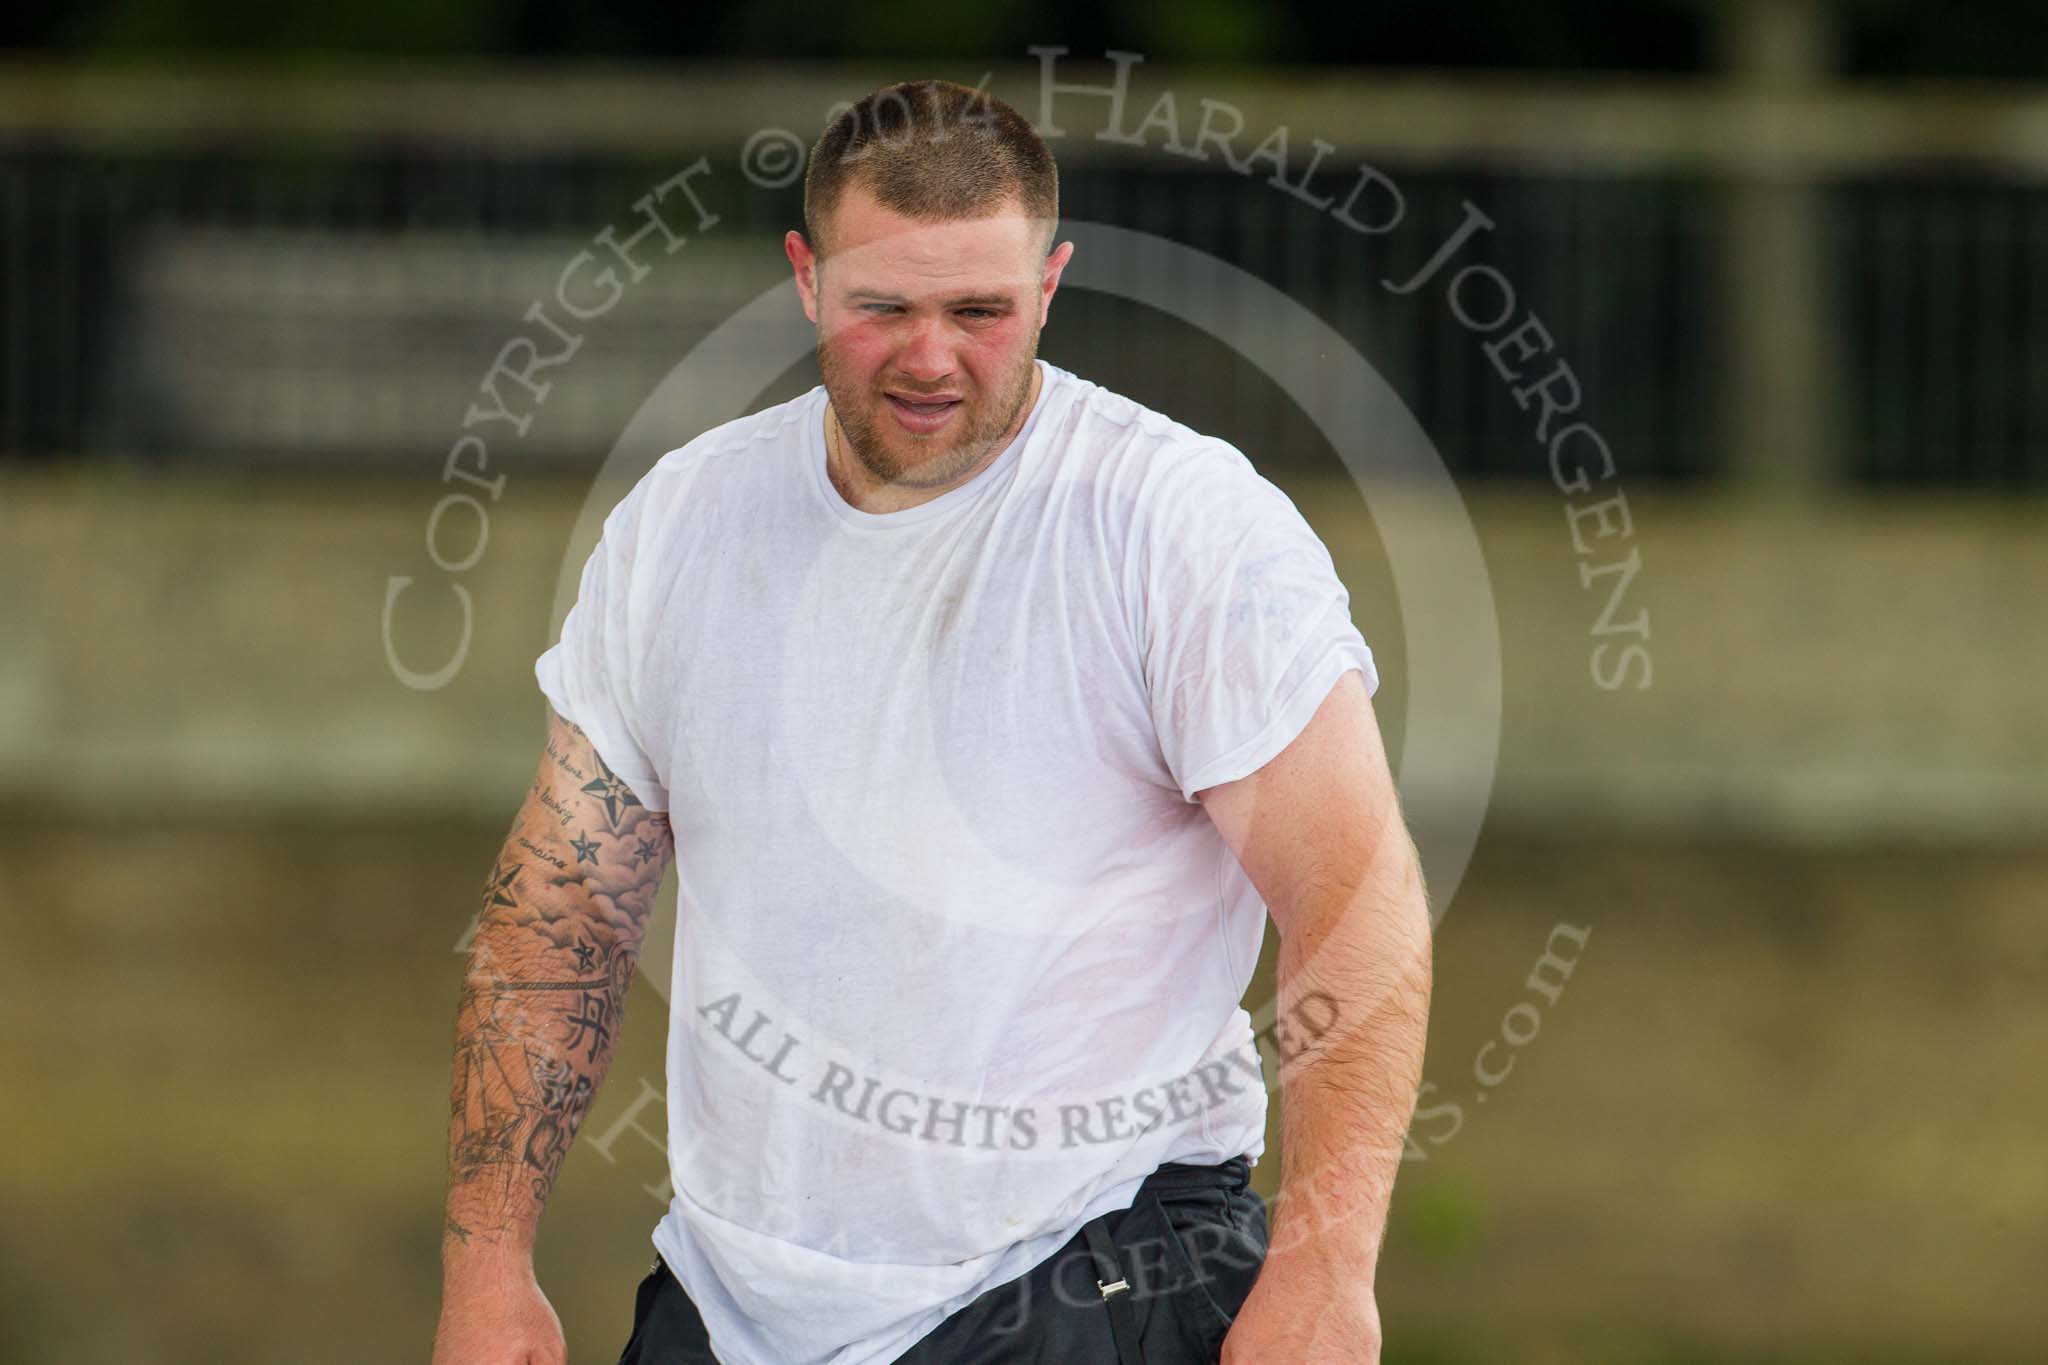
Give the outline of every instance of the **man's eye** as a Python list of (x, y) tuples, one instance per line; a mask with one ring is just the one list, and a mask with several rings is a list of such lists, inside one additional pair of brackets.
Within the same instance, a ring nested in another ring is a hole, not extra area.
[(875, 303), (861, 306), (861, 311), (872, 313), (883, 313), (896, 311), (896, 305)]
[(971, 308), (961, 310), (962, 315), (978, 319), (985, 318), (992, 318), (998, 315), (995, 310), (982, 308)]

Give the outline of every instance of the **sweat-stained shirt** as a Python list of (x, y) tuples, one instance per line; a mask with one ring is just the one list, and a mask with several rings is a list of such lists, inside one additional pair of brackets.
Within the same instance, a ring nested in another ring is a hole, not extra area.
[(1261, 1155), (1268, 1104), (1248, 1015), (1240, 1008), (1262, 941), (1266, 908), (1195, 795), (1259, 769), (1301, 731), (1346, 669), (1378, 679), (1328, 552), (1288, 498), (1233, 448), (1040, 359), (1043, 388), (1018, 437), (973, 479), (909, 510), (875, 515), (848, 505), (826, 473), (824, 388), (717, 427), (662, 458), (610, 512), (558, 641), (535, 664), (541, 690), (648, 808), (669, 814), (679, 883), (667, 1064), (667, 1123), (674, 1197), (652, 1240), (703, 1316), (717, 1357), (728, 1365), (864, 1365), (895, 1360), (957, 1308), (1049, 1258), (1095, 1215), (1126, 1208), (1157, 1165)]

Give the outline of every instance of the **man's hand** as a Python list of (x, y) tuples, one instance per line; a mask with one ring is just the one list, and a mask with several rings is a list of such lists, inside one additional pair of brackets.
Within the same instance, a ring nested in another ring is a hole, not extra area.
[(1348, 1254), (1334, 1255), (1312, 1244), (1269, 1254), (1254, 1287), (1238, 1313), (1223, 1346), (1220, 1365), (1271, 1365), (1272, 1361), (1294, 1365), (1379, 1365), (1381, 1341), (1380, 1319), (1371, 1279), (1358, 1277), (1354, 1260)]
[(443, 1306), (434, 1346), (433, 1365), (567, 1365), (566, 1345), (559, 1318), (535, 1281), (529, 1263), (509, 1262), (497, 1268), (476, 1267), (458, 1281), (452, 1276), (444, 1288)]

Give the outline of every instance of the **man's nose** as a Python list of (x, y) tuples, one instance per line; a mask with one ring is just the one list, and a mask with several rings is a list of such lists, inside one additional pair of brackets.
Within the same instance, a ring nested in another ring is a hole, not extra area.
[(909, 378), (926, 383), (935, 383), (944, 379), (954, 371), (953, 355), (943, 320), (921, 320), (914, 323), (896, 358), (897, 368)]

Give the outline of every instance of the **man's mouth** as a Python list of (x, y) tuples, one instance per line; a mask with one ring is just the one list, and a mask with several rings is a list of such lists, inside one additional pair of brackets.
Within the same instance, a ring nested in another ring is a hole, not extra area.
[(885, 396), (900, 422), (911, 430), (926, 431), (943, 426), (961, 400), (956, 398), (916, 400), (890, 393)]

